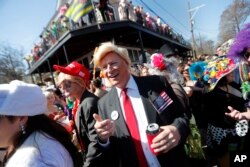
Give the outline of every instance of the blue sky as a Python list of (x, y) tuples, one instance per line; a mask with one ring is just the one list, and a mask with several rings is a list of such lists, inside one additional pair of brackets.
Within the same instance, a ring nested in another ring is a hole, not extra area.
[[(11, 45), (16, 48), (20, 49), (23, 48), (26, 53), (29, 53), (31, 49), (34, 44), (39, 39), (39, 35), (47, 24), (56, 11), (56, 0), (0, 0), (0, 18), (1, 22), (0, 31), (0, 43), (6, 43)], [(145, 2), (152, 9), (167, 21), (175, 30), (177, 32), (183, 35), (185, 39), (189, 39), (191, 35), (190, 32), (189, 20), (188, 11), (188, 0), (132, 0), (133, 4), (137, 4), (142, 5), (141, 1)], [(231, 0), (189, 0), (192, 8), (205, 4), (205, 6), (199, 9), (197, 13), (194, 18), (195, 22), (194, 29), (195, 34), (200, 35), (212, 40), (216, 41), (218, 32), (218, 27), (220, 19), (220, 16), (225, 8), (233, 1)], [(145, 6), (144, 8), (146, 11), (147, 9)]]
[(204, 5), (203, 7), (199, 8), (197, 12), (194, 17), (195, 24), (194, 25), (194, 33), (198, 35), (204, 36), (208, 38), (208, 39), (217, 40), (218, 28), (219, 23), (220, 19), (220, 16), (224, 10), (231, 4), (232, 0), (134, 0), (134, 2), (140, 3), (141, 1), (146, 2), (150, 2), (152, 8), (163, 17), (164, 17), (167, 22), (179, 33), (183, 35), (186, 39), (190, 39), (191, 35), (190, 31), (190, 27), (188, 7), (188, 2), (190, 2), (191, 9)]
[(0, 31), (0, 43), (4, 42), (13, 46), (20, 49), (23, 48), (25, 52), (29, 53), (33, 45), (39, 38), (39, 36), (43, 29), (47, 24), (52, 16), (54, 15), (56, 7), (56, 0), (0, 0), (0, 18), (1, 22)]

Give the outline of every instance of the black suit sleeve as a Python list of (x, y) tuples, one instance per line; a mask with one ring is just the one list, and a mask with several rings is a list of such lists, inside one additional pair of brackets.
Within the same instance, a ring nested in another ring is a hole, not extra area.
[(78, 128), (80, 132), (81, 140), (82, 138), (85, 148), (86, 152), (86, 156), (84, 162), (84, 166), (92, 167), (98, 166), (102, 166), (98, 163), (100, 163), (100, 159), (99, 158), (101, 154), (101, 151), (98, 145), (97, 140), (97, 136), (96, 132), (94, 128), (95, 121), (93, 117), (94, 112), (95, 113), (98, 113), (97, 103), (98, 99), (97, 97), (88, 97), (84, 99), (84, 101), (80, 104), (79, 119), (79, 124), (80, 124)]
[(173, 100), (173, 102), (167, 109), (167, 111), (164, 111), (161, 116), (162, 119), (165, 119), (178, 129), (180, 133), (181, 137), (180, 143), (185, 143), (186, 139), (189, 134), (190, 131), (189, 126), (189, 119), (187, 115), (187, 108), (184, 108), (180, 101), (174, 92), (171, 86), (168, 82), (165, 77), (160, 77), (161, 82), (165, 85), (164, 86), (163, 88), (171, 99)]
[[(186, 108), (184, 108), (180, 101), (174, 92), (171, 86), (165, 77), (153, 75), (154, 76), (140, 77), (134, 77), (138, 87), (140, 94), (144, 100), (144, 105), (149, 123), (158, 123), (160, 126), (171, 125), (175, 126), (179, 130), (181, 138), (180, 143), (185, 143), (187, 137), (190, 131), (189, 126), (189, 119), (186, 113), (188, 113)], [(148, 100), (151, 103), (147, 103)]]

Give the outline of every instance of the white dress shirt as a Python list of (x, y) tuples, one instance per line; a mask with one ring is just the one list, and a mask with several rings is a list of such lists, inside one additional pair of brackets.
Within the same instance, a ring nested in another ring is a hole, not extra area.
[[(147, 160), (148, 166), (153, 167), (160, 167), (159, 161), (158, 160), (156, 156), (150, 151), (150, 147), (149, 147), (147, 138), (146, 133), (146, 128), (148, 124), (148, 122), (144, 108), (139, 92), (137, 85), (133, 77), (131, 75), (130, 78), (128, 82), (126, 87), (127, 89), (127, 94), (129, 97), (131, 101), (135, 114), (136, 117), (140, 135), (141, 141), (142, 146), (144, 154)], [(126, 120), (121, 93), (122, 90), (118, 88), (115, 89), (117, 89), (120, 102), (122, 109), (123, 115), (125, 119)]]

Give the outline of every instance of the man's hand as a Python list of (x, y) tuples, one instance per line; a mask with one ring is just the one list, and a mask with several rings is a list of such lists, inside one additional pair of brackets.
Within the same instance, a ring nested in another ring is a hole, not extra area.
[(160, 152), (165, 153), (172, 149), (173, 148), (178, 145), (179, 142), (181, 137), (179, 132), (177, 128), (176, 127), (171, 125), (169, 125), (160, 127), (161, 128), (161, 132), (153, 139), (151, 147), (152, 148), (155, 150), (153, 151), (157, 153)]
[(114, 131), (114, 122), (109, 119), (103, 120), (102, 119), (98, 114), (93, 114), (93, 118), (97, 121), (96, 122), (94, 126), (95, 129), (98, 136), (101, 141), (99, 142), (105, 143), (107, 142), (109, 137), (112, 135), (113, 135)]

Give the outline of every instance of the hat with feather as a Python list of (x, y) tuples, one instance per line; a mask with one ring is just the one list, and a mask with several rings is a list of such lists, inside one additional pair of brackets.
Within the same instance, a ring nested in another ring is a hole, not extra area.
[(203, 61), (197, 61), (199, 62), (195, 62), (191, 64), (189, 68), (189, 72), (191, 80), (198, 80), (202, 78), (203, 77), (205, 68), (207, 64), (207, 62)]

